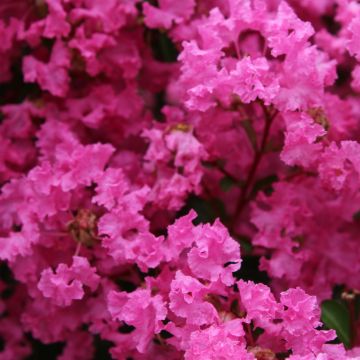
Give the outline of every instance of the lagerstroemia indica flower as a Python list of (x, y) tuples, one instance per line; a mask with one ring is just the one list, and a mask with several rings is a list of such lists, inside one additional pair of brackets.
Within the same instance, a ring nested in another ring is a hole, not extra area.
[(89, 360), (106, 356), (113, 359), (260, 360), (337, 360), (360, 359), (360, 324), (359, 313), (360, 285), (360, 3), (350, 0), (104, 0), (3, 0), (0, 5), (0, 264), (0, 360), (34, 359), (40, 351), (47, 358)]

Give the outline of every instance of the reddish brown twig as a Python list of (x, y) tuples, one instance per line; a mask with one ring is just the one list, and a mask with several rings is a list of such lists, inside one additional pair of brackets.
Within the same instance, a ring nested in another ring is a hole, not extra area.
[(274, 119), (278, 113), (277, 110), (271, 113), (268, 108), (261, 101), (260, 104), (263, 110), (265, 118), (265, 125), (259, 149), (255, 153), (254, 160), (251, 167), (240, 195), (239, 200), (238, 200), (231, 227), (231, 230), (233, 230), (237, 220), (241, 214), (244, 208), (250, 199), (249, 194), (249, 190), (251, 190), (254, 179), (258, 168), (262, 158), (265, 152), (265, 150), (270, 133), (270, 129)]

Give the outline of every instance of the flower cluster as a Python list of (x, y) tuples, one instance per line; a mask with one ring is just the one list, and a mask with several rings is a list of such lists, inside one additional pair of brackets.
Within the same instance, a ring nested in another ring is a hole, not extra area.
[[(107, 355), (114, 359), (257, 360), (339, 360), (360, 359), (360, 253), (359, 249), (360, 223), (360, 3), (350, 0), (103, 0), (2, 0), (0, 6), (0, 89), (0, 320), (1, 360), (26, 359), (42, 351), (61, 360), (88, 360)], [(339, 321), (334, 309), (329, 321), (321, 313), (321, 303), (332, 300), (345, 314)]]

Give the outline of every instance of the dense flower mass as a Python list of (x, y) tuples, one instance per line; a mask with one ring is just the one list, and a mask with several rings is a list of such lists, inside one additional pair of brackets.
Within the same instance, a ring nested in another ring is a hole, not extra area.
[(360, 360), (360, 2), (351, 0), (2, 0), (0, 4), (0, 265), (0, 360), (38, 359), (83, 360), (97, 359), (274, 360)]

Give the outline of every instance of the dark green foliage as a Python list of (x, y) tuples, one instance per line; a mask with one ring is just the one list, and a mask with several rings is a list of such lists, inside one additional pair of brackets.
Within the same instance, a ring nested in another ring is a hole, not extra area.
[(334, 329), (336, 331), (338, 338), (345, 346), (349, 348), (351, 343), (350, 320), (350, 316), (349, 311), (346, 305), (342, 301), (338, 300), (325, 300), (321, 305), (322, 314), (321, 315), (321, 319), (325, 326), (330, 329)]

